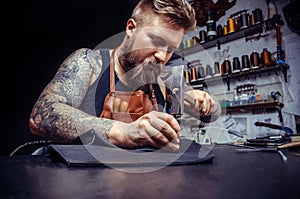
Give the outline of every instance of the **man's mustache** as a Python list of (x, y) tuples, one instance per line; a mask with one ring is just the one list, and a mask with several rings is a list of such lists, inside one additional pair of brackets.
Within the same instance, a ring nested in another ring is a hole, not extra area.
[(162, 64), (160, 63), (154, 62), (149, 59), (146, 58), (141, 64), (137, 66), (126, 72), (122, 78), (125, 81), (128, 86), (133, 87), (133, 86), (137, 88), (146, 84), (152, 83), (156, 83), (157, 82), (157, 78), (160, 74), (162, 70)]

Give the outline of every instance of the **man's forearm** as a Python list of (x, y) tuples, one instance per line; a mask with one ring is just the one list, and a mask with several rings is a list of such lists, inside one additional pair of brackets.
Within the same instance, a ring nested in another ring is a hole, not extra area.
[(37, 102), (34, 108), (30, 117), (30, 123), (29, 123), (32, 133), (39, 135), (43, 137), (63, 143), (70, 143), (76, 139), (79, 136), (91, 130), (95, 132), (104, 139), (106, 139), (113, 125), (114, 121), (96, 117), (87, 114), (77, 109), (65, 104), (57, 103), (53, 103), (43, 104), (43, 100)]

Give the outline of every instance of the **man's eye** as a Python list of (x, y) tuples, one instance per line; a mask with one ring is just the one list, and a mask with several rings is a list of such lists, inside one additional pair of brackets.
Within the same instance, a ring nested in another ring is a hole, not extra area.
[(164, 42), (160, 40), (153, 40), (153, 44), (156, 46), (164, 46)]
[(172, 47), (168, 47), (167, 51), (171, 53), (174, 53), (177, 49), (178, 48)]

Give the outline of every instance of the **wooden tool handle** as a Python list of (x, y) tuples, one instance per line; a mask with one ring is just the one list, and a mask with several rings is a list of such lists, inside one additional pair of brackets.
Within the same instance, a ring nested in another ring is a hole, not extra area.
[(298, 141), (296, 141), (284, 144), (277, 147), (279, 149), (284, 149), (289, 148), (300, 147), (300, 140)]

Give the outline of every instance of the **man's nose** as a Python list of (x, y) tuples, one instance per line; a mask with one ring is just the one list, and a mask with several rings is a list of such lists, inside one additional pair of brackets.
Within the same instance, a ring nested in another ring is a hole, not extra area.
[(157, 49), (157, 50), (155, 54), (155, 57), (159, 63), (161, 63), (165, 64), (166, 60), (167, 62), (167, 57), (168, 51), (166, 50), (168, 49), (161, 48)]

